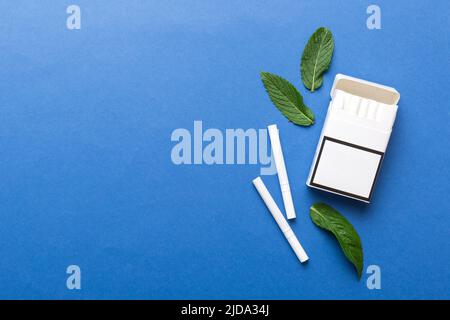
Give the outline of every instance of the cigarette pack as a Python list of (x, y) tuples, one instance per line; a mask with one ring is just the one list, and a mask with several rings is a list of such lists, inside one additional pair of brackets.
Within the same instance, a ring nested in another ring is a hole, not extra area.
[(388, 143), (397, 112), (400, 95), (394, 88), (339, 74), (335, 78), (331, 91), (331, 100), (307, 182), (308, 186), (366, 202), (370, 202)]

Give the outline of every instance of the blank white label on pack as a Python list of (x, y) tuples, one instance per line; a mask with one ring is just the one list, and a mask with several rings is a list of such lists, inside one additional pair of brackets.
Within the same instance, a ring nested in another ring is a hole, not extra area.
[(337, 140), (328, 137), (324, 137), (321, 148), (319, 157), (311, 179), (311, 184), (317, 187), (325, 187), (332, 191), (345, 194), (352, 197), (361, 197), (364, 199), (370, 198), (374, 183), (383, 157), (383, 153), (373, 150), (366, 149)]

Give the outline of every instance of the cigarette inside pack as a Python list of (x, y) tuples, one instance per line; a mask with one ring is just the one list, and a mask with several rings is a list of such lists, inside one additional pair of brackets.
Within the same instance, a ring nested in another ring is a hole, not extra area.
[(308, 186), (366, 202), (370, 202), (388, 143), (396, 116), (400, 94), (393, 88), (340, 74), (335, 78), (331, 93), (331, 100), (307, 182)]

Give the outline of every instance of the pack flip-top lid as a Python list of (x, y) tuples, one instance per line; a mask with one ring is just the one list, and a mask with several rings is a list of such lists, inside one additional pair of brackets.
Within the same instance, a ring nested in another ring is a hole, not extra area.
[(330, 93), (332, 98), (334, 97), (335, 90), (338, 89), (363, 98), (369, 99), (389, 105), (396, 105), (400, 99), (400, 95), (398, 91), (394, 88), (382, 85), (368, 81), (348, 76), (341, 74), (337, 74), (334, 80), (332, 88)]

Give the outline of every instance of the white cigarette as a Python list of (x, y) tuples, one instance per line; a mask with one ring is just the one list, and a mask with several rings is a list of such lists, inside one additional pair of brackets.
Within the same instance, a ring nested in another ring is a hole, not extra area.
[(396, 107), (392, 105), (388, 105), (383, 103), (379, 103), (376, 116), (376, 121), (380, 122), (386, 126), (387, 128), (391, 128), (393, 126), (396, 116), (397, 109)]
[(368, 119), (372, 120), (376, 120), (377, 109), (378, 107), (378, 103), (372, 100), (369, 100), (367, 116)]
[(267, 189), (260, 177), (255, 178), (252, 182), (275, 220), (300, 261), (302, 263), (309, 259), (306, 253), (286, 220)]
[(348, 101), (345, 107), (345, 108), (350, 114), (357, 115), (359, 110), (360, 104), (360, 98), (357, 96), (352, 95)]
[(272, 151), (274, 158), (278, 176), (280, 187), (282, 194), (284, 205), (286, 213), (288, 219), (292, 219), (296, 218), (296, 215), (292, 198), (289, 182), (286, 169), (278, 131), (277, 126), (274, 124), (268, 126), (268, 130), (270, 138), (271, 143)]
[(342, 109), (344, 108), (344, 104), (345, 94), (342, 90), (337, 89), (336, 88), (335, 93), (333, 100), (333, 108), (338, 109)]
[(369, 101), (367, 99), (363, 98), (361, 98), (360, 107), (358, 114), (359, 117), (366, 118), (368, 110)]

